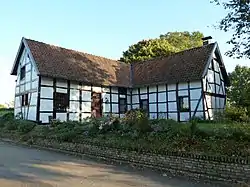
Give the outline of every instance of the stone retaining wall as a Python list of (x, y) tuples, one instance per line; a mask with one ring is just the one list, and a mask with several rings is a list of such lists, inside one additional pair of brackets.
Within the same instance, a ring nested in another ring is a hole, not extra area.
[(145, 153), (139, 153), (131, 151), (127, 151), (119, 149), (97, 146), (89, 144), (60, 143), (40, 140), (33, 143), (42, 147), (57, 149), (74, 153), (78, 153), (92, 157), (104, 159), (113, 162), (119, 162), (129, 164), (133, 164), (137, 166), (150, 168), (172, 173), (172, 174), (176, 175), (189, 177), (195, 179), (206, 179), (219, 181), (232, 182), (241, 182), (246, 184), (250, 184), (250, 158), (236, 158), (228, 157), (210, 156), (198, 155), (183, 153), (168, 153), (165, 155), (161, 155)]

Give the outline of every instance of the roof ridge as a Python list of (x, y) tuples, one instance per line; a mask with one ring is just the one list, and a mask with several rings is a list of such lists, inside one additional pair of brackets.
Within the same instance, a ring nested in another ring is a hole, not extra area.
[(214, 45), (216, 42), (212, 43), (211, 43), (207, 45), (203, 45), (201, 46), (188, 49), (184, 50), (174, 53), (171, 54), (167, 56), (162, 56), (154, 57), (150, 59), (141, 61), (133, 62), (132, 62), (133, 64), (140, 63), (150, 63), (150, 62), (155, 60), (162, 59), (170, 57), (177, 55), (181, 54), (179, 53), (189, 52), (193, 50), (195, 50), (210, 46), (210, 45)]
[(27, 38), (23, 38), (26, 40), (29, 40), (35, 42), (47, 45), (54, 47), (63, 49), (79, 53), (86, 55), (89, 55), (95, 57), (104, 59), (114, 61), (118, 63), (121, 63), (128, 64), (122, 61), (116, 60), (109, 58), (105, 57), (92, 54), (84, 52), (77, 50), (71, 49), (64, 47), (63, 47), (56, 45), (50, 44), (43, 42)]

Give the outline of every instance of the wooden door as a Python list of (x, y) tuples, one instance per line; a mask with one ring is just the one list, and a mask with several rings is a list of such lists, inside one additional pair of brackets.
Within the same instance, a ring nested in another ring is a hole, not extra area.
[(101, 93), (92, 92), (92, 98), (91, 109), (91, 113), (92, 117), (97, 117), (97, 118), (102, 116), (102, 102)]

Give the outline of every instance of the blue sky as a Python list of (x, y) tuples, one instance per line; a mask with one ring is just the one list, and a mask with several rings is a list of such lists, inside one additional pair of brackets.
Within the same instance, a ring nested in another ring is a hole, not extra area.
[[(0, 104), (14, 99), (15, 77), (9, 75), (11, 69), (22, 37), (26, 37), (32, 39), (81, 51), (111, 58), (118, 59), (129, 46), (143, 39), (155, 38), (162, 34), (172, 31), (200, 31), (207, 35), (211, 35), (219, 44), (221, 52), (224, 54), (230, 47), (226, 42), (231, 35), (215, 29), (212, 26), (224, 16), (225, 12), (222, 8), (209, 3), (210, 0), (187, 0), (177, 1), (155, 0), (108, 0), (104, 1), (96, 0), (76, 0), (72, 1), (66, 0), (45, 0), (41, 1), (35, 0), (18, 1), (12, 0), (0, 0), (0, 21), (1, 25), (0, 44), (0, 84), (1, 88), (0, 97)], [(224, 61), (228, 72), (232, 71), (236, 64), (247, 65), (249, 64), (246, 59), (237, 60), (230, 58), (224, 56)]]

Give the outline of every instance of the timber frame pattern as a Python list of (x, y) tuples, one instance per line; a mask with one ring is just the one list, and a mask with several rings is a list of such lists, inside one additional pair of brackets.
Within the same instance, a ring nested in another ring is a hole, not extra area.
[[(111, 114), (118, 117), (123, 117), (126, 110), (140, 108), (143, 102), (147, 103), (148, 114), (150, 119), (158, 119), (160, 118), (173, 119), (177, 121), (187, 121), (195, 117), (212, 120), (215, 112), (219, 111), (224, 109), (226, 100), (226, 91), (225, 86), (229, 85), (228, 78), (217, 43), (215, 43), (211, 51), (205, 67), (202, 71), (202, 75), (200, 79), (173, 82), (165, 80), (165, 81), (157, 84), (157, 82), (150, 85), (139, 85), (129, 86), (111, 85), (89, 84), (85, 82), (68, 79), (63, 79), (59, 77), (55, 77), (40, 74), (34, 57), (25, 39), (23, 39), (18, 52), (11, 75), (17, 75), (15, 99), (15, 115), (21, 114), (23, 118), (41, 123), (47, 123), (52, 119), (58, 119), (62, 121), (74, 120), (81, 121), (87, 117), (91, 117), (93, 113), (92, 106), (92, 93), (101, 93), (101, 109), (103, 117)], [(63, 110), (59, 110), (55, 107), (58, 106), (56, 98), (58, 92), (62, 97), (63, 106), (68, 106)], [(28, 105), (23, 106), (23, 102), (24, 94), (28, 94)], [(130, 71), (130, 82), (132, 81), (135, 74), (131, 64)], [(20, 73), (22, 68), (25, 69), (24, 79), (20, 80)], [(125, 100), (125, 112), (121, 107)]]

